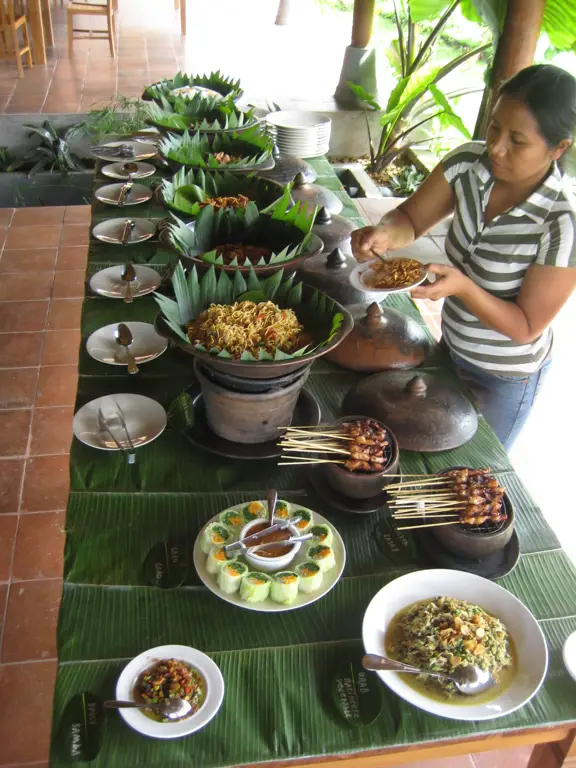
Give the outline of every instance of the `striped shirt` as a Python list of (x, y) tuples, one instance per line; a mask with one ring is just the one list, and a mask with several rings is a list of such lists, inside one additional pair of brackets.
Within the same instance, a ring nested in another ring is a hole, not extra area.
[[(563, 185), (561, 175), (555, 163), (538, 189), (524, 201), (496, 217), (488, 224), (484, 223), (486, 209), (495, 180), (491, 174), (486, 148), (484, 142), (470, 142), (449, 153), (442, 162), (445, 177), (455, 193), (455, 214), (446, 239), (446, 253), (451, 263), (489, 293), (501, 299), (513, 300), (518, 296), (524, 276), (531, 264), (576, 267), (576, 202)], [(442, 330), (445, 341), (455, 353), (469, 362), (491, 373), (504, 376), (525, 376), (537, 372), (551, 352), (552, 336), (550, 327), (531, 343), (519, 344), (484, 325), (455, 297), (446, 297), (442, 312)]]

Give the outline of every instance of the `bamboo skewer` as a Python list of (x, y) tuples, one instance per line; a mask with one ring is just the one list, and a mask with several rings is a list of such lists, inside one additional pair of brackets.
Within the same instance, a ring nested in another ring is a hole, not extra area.
[(442, 513), (438, 514), (430, 514), (425, 516), (417, 514), (397, 515), (392, 515), (395, 520), (415, 519), (436, 518), (459, 518), (460, 516), (455, 514), (449, 513)]
[(280, 462), (279, 461), (278, 466), (288, 466), (304, 464), (318, 464), (323, 463), (344, 464), (343, 461), (324, 459), (305, 458), (301, 460)]
[(399, 531), (404, 530), (408, 530), (426, 528), (442, 526), (458, 524), (461, 521), (456, 520), (454, 521), (446, 521), (444, 522), (415, 525), (398, 527), (397, 530)]

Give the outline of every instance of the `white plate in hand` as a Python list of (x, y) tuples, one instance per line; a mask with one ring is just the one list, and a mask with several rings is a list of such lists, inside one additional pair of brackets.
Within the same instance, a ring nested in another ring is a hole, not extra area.
[[(153, 325), (142, 322), (134, 321), (124, 323), (131, 332), (133, 340), (129, 347), (130, 352), (139, 366), (160, 356), (167, 349), (168, 341), (157, 333)], [(114, 335), (118, 327), (117, 323), (100, 328), (90, 335), (86, 343), (86, 349), (89, 355), (97, 361), (113, 365), (126, 366), (128, 362), (126, 349), (117, 343)]]
[[(124, 299), (126, 294), (126, 282), (121, 279), (123, 264), (104, 269), (93, 275), (89, 282), (90, 287), (95, 293), (110, 298)], [(133, 299), (154, 292), (163, 280), (157, 271), (149, 267), (138, 265), (133, 265), (137, 277), (130, 285)]]
[[(375, 273), (372, 267), (372, 262), (368, 262), (360, 264), (352, 270), (349, 276), (349, 280), (354, 288), (365, 293), (380, 297), (391, 294), (396, 294), (408, 292), (425, 282), (427, 278), (427, 271), (426, 266), (422, 263), (419, 279), (406, 286), (391, 289), (385, 288), (376, 288), (369, 285), (365, 282), (367, 278), (373, 277)], [(402, 257), (393, 257), (397, 259)], [(415, 261), (413, 258), (409, 260)]]
[[(323, 574), (322, 584), (318, 590), (311, 593), (300, 592), (293, 603), (284, 605), (274, 601), (269, 597), (261, 602), (249, 602), (241, 600), (239, 592), (228, 594), (219, 589), (217, 582), (217, 575), (208, 573), (206, 566), (207, 556), (202, 550), (200, 544), (203, 527), (194, 543), (193, 558), (195, 567), (199, 577), (206, 587), (223, 600), (245, 609), (261, 612), (282, 612), (304, 607), (320, 599), (334, 587), (341, 577), (345, 567), (346, 555), (344, 543), (339, 533), (331, 522), (316, 512), (298, 504), (284, 502), (288, 504), (290, 517), (294, 517), (298, 509), (310, 511), (314, 517), (312, 525), (321, 524), (329, 525), (333, 532), (333, 539), (332, 546), (337, 564), (329, 571)], [(313, 541), (304, 541), (296, 556), (288, 567), (277, 569), (281, 571), (292, 570), (299, 564), (309, 559), (306, 554)], [(225, 511), (232, 510), (241, 511), (249, 501), (233, 506), (227, 507)], [(218, 521), (219, 515), (209, 520), (206, 524)], [(257, 570), (249, 566), (249, 571)], [(266, 502), (261, 500), (262, 505), (266, 506)], [(240, 561), (245, 562), (241, 556)], [(273, 576), (273, 572), (268, 575)]]

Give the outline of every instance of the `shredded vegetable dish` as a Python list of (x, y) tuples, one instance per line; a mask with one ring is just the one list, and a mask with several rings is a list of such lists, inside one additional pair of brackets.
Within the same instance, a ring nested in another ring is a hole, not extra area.
[(208, 198), (203, 202), (199, 203), (199, 207), (203, 208), (210, 205), (216, 210), (223, 208), (246, 208), (250, 202), (248, 197), (241, 194), (234, 196), (224, 196)]
[(394, 258), (385, 260), (379, 259), (370, 265), (374, 274), (365, 276), (364, 281), (369, 287), (383, 289), (394, 289), (406, 287), (412, 285), (420, 280), (422, 273), (422, 264), (414, 259), (404, 258)]
[(222, 245), (217, 245), (215, 249), (219, 257), (222, 256), (224, 263), (228, 265), (236, 258), (238, 265), (242, 266), (248, 263), (249, 264), (257, 265), (262, 258), (268, 259), (272, 254), (272, 250), (266, 247), (243, 244), (224, 244)]
[[(454, 598), (439, 597), (432, 600), (422, 601), (410, 606), (395, 617), (386, 636), (386, 650), (392, 658), (423, 669), (449, 673), (462, 666), (476, 666), (490, 671), (498, 683), (501, 673), (513, 664), (509, 637), (506, 629), (500, 620), (487, 614), (482, 608)], [(458, 693), (453, 682), (421, 675), (426, 687), (448, 698)]]
[[(186, 663), (172, 659), (158, 662), (141, 675), (136, 685), (136, 692), (142, 703), (157, 704), (168, 698), (181, 698), (191, 703), (191, 712), (185, 716), (189, 717), (198, 711), (204, 702), (206, 690), (205, 681), (197, 671)], [(142, 712), (152, 719), (162, 722), (171, 722), (152, 710), (143, 709)]]
[(208, 350), (226, 351), (235, 359), (239, 359), (245, 350), (257, 357), (261, 349), (274, 356), (276, 349), (286, 353), (293, 353), (308, 343), (308, 339), (293, 310), (280, 308), (270, 301), (258, 303), (243, 301), (228, 305), (212, 305), (187, 326), (187, 334), (192, 343), (201, 344)]

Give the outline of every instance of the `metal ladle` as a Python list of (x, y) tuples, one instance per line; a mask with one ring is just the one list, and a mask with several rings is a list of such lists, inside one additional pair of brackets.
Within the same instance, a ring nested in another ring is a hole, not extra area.
[(104, 706), (108, 708), (118, 709), (125, 708), (149, 709), (171, 720), (181, 719), (190, 713), (191, 705), (188, 701), (178, 698), (168, 698), (156, 704), (139, 703), (130, 701), (113, 700), (105, 701)]
[(391, 671), (412, 674), (425, 674), (438, 679), (447, 679), (452, 681), (460, 693), (470, 696), (482, 693), (495, 685), (495, 681), (491, 673), (476, 666), (459, 667), (449, 674), (420, 669), (386, 657), (372, 654), (363, 656), (362, 664), (365, 669), (376, 671)]

